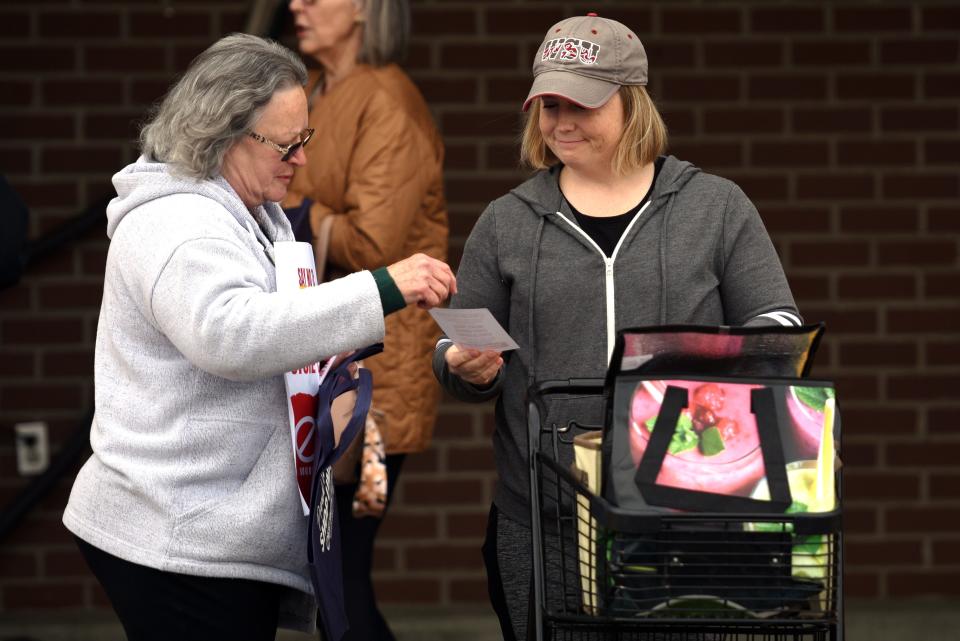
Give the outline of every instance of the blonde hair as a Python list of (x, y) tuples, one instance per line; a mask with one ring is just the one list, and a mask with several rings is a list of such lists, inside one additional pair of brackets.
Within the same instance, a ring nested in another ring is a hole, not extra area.
[[(619, 90), (624, 113), (624, 128), (613, 157), (611, 169), (618, 175), (623, 175), (647, 164), (666, 152), (668, 139), (667, 128), (653, 101), (642, 85), (623, 85)], [(522, 164), (535, 170), (551, 167), (560, 162), (546, 144), (540, 131), (539, 121), (542, 107), (542, 98), (535, 98), (527, 112), (520, 142), (520, 160)]]

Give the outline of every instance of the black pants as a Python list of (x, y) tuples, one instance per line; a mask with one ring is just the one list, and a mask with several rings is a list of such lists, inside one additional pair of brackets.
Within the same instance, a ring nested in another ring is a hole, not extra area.
[(504, 641), (517, 641), (511, 621), (497, 556), (497, 530), (498, 512), (495, 505), (491, 505), (488, 515), (487, 527), (484, 541), (481, 550), (487, 576), (488, 595), (493, 609), (498, 618)]
[(533, 599), (531, 533), (529, 528), (513, 521), (500, 514), (495, 504), (491, 504), (485, 540), (481, 549), (487, 575), (488, 592), (491, 604), (499, 620), (503, 641), (523, 641), (534, 638), (534, 625), (528, 616)]
[(234, 641), (274, 641), (277, 631), (279, 604), (284, 588), (277, 585), (250, 580), (193, 576), (161, 571), (117, 558), (81, 540), (76, 539), (81, 552), (109, 598), (130, 641), (208, 641), (212, 639), (228, 639)]
[[(368, 517), (355, 518), (352, 514), (352, 500), (358, 484), (343, 484), (335, 487), (340, 526), (345, 608), (350, 628), (344, 636), (342, 641), (394, 641), (395, 638), (378, 608), (372, 580), (372, 566), (375, 537), (382, 522), (382, 518)], [(391, 501), (406, 454), (386, 455), (386, 468), (388, 483), (387, 505)]]
[[(537, 638), (534, 609), (542, 606), (535, 602), (534, 589), (531, 528), (508, 518), (492, 504), (488, 519), (486, 538), (482, 550), (487, 575), (490, 600), (499, 620), (504, 641), (533, 641)], [(564, 542), (562, 547), (567, 552), (566, 571), (561, 570), (563, 560), (558, 547), (559, 541), (554, 538), (543, 550), (545, 557), (544, 595), (548, 611), (552, 613), (577, 612), (580, 595), (579, 559), (575, 540), (571, 539)], [(622, 633), (606, 632), (601, 627), (595, 631), (566, 629), (561, 631), (545, 632), (544, 636), (551, 638), (574, 638), (586, 641), (604, 641), (623, 638)], [(652, 641), (667, 641), (668, 635), (652, 634), (648, 638)], [(714, 637), (707, 636), (701, 641), (711, 641)], [(547, 534), (548, 539), (557, 534)]]

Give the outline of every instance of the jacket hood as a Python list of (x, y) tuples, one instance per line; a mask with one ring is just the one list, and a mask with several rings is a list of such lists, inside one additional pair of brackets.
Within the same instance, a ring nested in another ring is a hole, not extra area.
[[(540, 171), (519, 186), (509, 192), (523, 201), (541, 216), (552, 214), (561, 209), (562, 195), (560, 191), (557, 176), (562, 166), (558, 164), (546, 170)], [(696, 174), (700, 173), (701, 169), (686, 161), (682, 161), (673, 156), (667, 156), (656, 182), (650, 199), (651, 203), (677, 192)]]
[[(208, 180), (196, 180), (174, 174), (166, 163), (154, 162), (143, 156), (114, 175), (112, 181), (118, 195), (109, 202), (106, 212), (108, 222), (107, 235), (111, 239), (122, 220), (132, 211), (138, 207), (154, 200), (173, 195), (192, 194), (202, 196), (215, 201), (229, 211), (241, 226), (245, 226), (251, 213), (228, 182), (220, 175)], [(266, 203), (252, 213), (255, 220), (273, 240), (293, 240), (292, 232), (280, 207), (275, 203)]]

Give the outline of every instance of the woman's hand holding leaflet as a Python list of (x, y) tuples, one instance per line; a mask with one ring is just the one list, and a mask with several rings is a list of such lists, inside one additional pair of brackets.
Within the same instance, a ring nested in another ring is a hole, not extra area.
[(489, 350), (483, 351), (475, 349), (463, 349), (453, 344), (446, 352), (444, 356), (450, 372), (465, 381), (476, 386), (485, 386), (490, 384), (496, 377), (503, 364), (503, 359), (499, 352)]

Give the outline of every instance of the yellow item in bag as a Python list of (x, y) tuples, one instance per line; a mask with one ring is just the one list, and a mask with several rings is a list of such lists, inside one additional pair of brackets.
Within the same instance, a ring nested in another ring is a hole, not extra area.
[[(577, 494), (577, 523), (579, 542), (579, 554), (581, 585), (583, 593), (583, 604), (585, 612), (589, 614), (596, 614), (598, 603), (597, 585), (596, 532), (597, 524), (590, 514), (589, 501), (583, 495)], [(599, 496), (601, 480), (601, 454), (602, 430), (583, 433), (574, 437), (574, 464), (579, 474), (574, 473), (584, 484), (591, 493)]]

